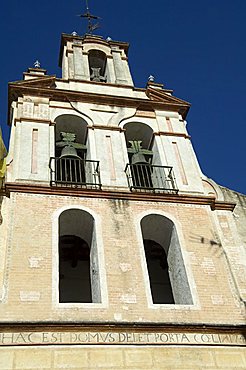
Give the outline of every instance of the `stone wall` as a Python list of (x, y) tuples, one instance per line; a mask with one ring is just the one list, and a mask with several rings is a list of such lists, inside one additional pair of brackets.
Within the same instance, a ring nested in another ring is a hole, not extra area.
[[(7, 234), (3, 242), (2, 249), (6, 254), (2, 267), (3, 284), (2, 288), (5, 293), (3, 299), (4, 305), (0, 305), (1, 321), (66, 321), (135, 322), (208, 323), (245, 324), (245, 313), (228, 270), (228, 259), (232, 266), (234, 254), (226, 259), (221, 245), (216, 238), (217, 230), (213, 222), (214, 213), (209, 206), (157, 202), (118, 200), (94, 198), (33, 194), (12, 193), (8, 203), (8, 228), (4, 222), (0, 228), (0, 234), (4, 229)], [(71, 208), (83, 209), (92, 214), (95, 220), (102, 299), (102, 303), (72, 304), (59, 304), (58, 297), (58, 218), (62, 211)], [(159, 214), (169, 218), (175, 224), (193, 301), (192, 305), (164, 305), (152, 303), (140, 225), (141, 219), (148, 214)], [(230, 240), (230, 248), (237, 252), (237, 241), (234, 241), (233, 229), (226, 228), (227, 236)], [(221, 225), (230, 224), (232, 216), (231, 212), (223, 211)]]
[(225, 201), (237, 203), (234, 212), (234, 216), (238, 231), (239, 234), (243, 243), (246, 252), (246, 195), (240, 193), (229, 189), (225, 187), (220, 186), (220, 190), (222, 191)]
[(95, 347), (75, 346), (54, 347), (50, 347), (30, 347), (0, 348), (0, 368), (3, 370), (41, 370), (75, 369), (79, 370), (84, 369), (119, 370), (124, 369), (135, 370), (162, 369), (171, 370), (175, 369), (184, 370), (202, 370), (206, 369), (211, 370), (226, 369), (231, 370), (246, 369), (246, 357), (245, 348), (225, 348), (221, 347), (211, 348), (192, 346), (182, 347), (166, 346), (140, 347), (142, 348), (115, 346), (116, 347), (100, 346)]

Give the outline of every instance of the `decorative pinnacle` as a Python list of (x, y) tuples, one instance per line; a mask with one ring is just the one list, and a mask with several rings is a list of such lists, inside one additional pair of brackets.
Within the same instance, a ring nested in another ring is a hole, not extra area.
[(40, 62), (37, 60), (36, 60), (34, 64), (34, 68), (40, 68), (41, 66)]
[(93, 32), (94, 31), (100, 27), (100, 26), (99, 22), (95, 23), (93, 23), (93, 20), (101, 19), (100, 17), (92, 15), (89, 10), (88, 0), (86, 0), (86, 13), (79, 15), (79, 16), (83, 18), (87, 18), (88, 23), (87, 28), (87, 33), (92, 34)]
[(154, 82), (155, 81), (155, 77), (152, 75), (151, 74), (148, 78), (149, 83), (150, 82)]

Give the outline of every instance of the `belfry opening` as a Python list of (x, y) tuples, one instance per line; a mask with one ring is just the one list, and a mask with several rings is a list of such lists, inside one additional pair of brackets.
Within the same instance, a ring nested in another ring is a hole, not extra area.
[(59, 303), (90, 303), (100, 301), (100, 286), (98, 268), (97, 250), (94, 227), (94, 219), (88, 212), (77, 209), (70, 209), (63, 212), (59, 218), (59, 243), (58, 247), (59, 253)]

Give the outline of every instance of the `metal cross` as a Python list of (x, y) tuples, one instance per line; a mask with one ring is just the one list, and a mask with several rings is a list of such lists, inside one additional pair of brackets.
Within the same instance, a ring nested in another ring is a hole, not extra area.
[(89, 0), (86, 0), (86, 13), (79, 15), (79, 16), (83, 18), (87, 18), (88, 22), (87, 31), (87, 33), (92, 34), (94, 30), (98, 29), (100, 26), (99, 22), (93, 24), (93, 20), (101, 19), (100, 17), (92, 15), (89, 10), (88, 1)]

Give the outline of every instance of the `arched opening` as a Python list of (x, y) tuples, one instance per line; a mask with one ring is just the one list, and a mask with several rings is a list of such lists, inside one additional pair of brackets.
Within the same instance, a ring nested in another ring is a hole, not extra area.
[(50, 159), (51, 181), (51, 185), (60, 186), (82, 187), (101, 188), (99, 168), (99, 162), (92, 159), (90, 159), (91, 154), (88, 136), (87, 122), (79, 116), (65, 114), (56, 118), (55, 133), (55, 157)]
[(59, 277), (60, 281), (59, 286), (59, 302), (92, 302), (91, 293), (90, 268), (90, 249), (87, 243), (82, 239), (73, 235), (64, 235), (59, 238)]
[(144, 244), (145, 254), (148, 271), (151, 291), (152, 295), (153, 303), (168, 304), (174, 303), (171, 285), (169, 276), (168, 269), (167, 257), (163, 247), (157, 243), (152, 240), (144, 239)]
[(155, 214), (151, 214), (144, 217), (141, 221), (141, 226), (144, 248), (145, 256), (152, 299), (154, 304), (191, 304), (193, 303), (180, 245), (175, 225), (169, 218)]
[(69, 209), (61, 214), (59, 218), (59, 244), (58, 248), (59, 252), (59, 303), (83, 303), (100, 302), (100, 288), (98, 268), (97, 247), (95, 233), (94, 218), (87, 212), (76, 209)]
[[(65, 114), (56, 118), (55, 123), (55, 156), (58, 157), (71, 153), (71, 155), (81, 157), (79, 158), (85, 159), (86, 154), (87, 128), (87, 122), (80, 117), (73, 115)], [(63, 135), (67, 133), (69, 135)]]
[(136, 122), (126, 123), (124, 127), (129, 160), (125, 170), (127, 177), (130, 190), (145, 191), (162, 191), (174, 193), (178, 192), (174, 176), (172, 167), (168, 166), (162, 166), (161, 159), (159, 152), (153, 129), (144, 123)]
[(102, 82), (107, 82), (106, 71), (106, 65), (107, 59), (106, 54), (99, 50), (91, 50), (90, 49), (88, 58), (89, 60), (90, 75), (90, 79), (91, 81)]
[(85, 164), (86, 150), (87, 126), (86, 122), (79, 117), (72, 115), (63, 115), (56, 118), (55, 135), (55, 157), (57, 158), (56, 163), (56, 181), (57, 183), (74, 185), (86, 183), (86, 173)]
[(133, 189), (153, 189), (153, 182), (152, 177), (153, 169), (151, 165), (152, 163), (153, 153), (152, 149), (153, 141), (152, 142), (153, 134), (153, 130), (148, 126), (144, 124), (138, 122), (128, 123), (124, 126), (125, 130), (125, 135), (128, 153), (129, 162), (129, 166), (128, 173), (131, 174), (130, 179)]

